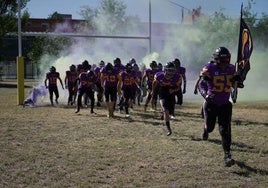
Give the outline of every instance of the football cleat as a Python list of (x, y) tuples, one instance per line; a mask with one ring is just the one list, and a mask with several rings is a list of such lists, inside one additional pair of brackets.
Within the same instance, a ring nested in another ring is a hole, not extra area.
[(202, 136), (203, 141), (204, 140), (208, 140), (209, 135), (208, 134), (207, 130), (205, 128)]
[(226, 167), (230, 167), (234, 165), (235, 163), (235, 162), (231, 157), (231, 156), (230, 152), (226, 152), (224, 156), (225, 165)]
[(172, 131), (170, 130), (167, 131), (167, 136), (170, 136), (172, 133)]

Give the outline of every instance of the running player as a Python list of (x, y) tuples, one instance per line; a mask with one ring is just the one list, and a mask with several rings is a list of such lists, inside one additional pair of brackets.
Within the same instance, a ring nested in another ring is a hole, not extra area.
[(182, 80), (183, 86), (181, 83), (181, 89), (176, 92), (176, 95), (177, 99), (176, 104), (181, 105), (183, 104), (183, 94), (187, 93), (186, 92), (186, 68), (181, 66), (181, 63), (179, 59), (178, 58), (174, 58), (176, 59), (173, 61), (179, 74), (182, 76)]
[(64, 82), (65, 84), (65, 88), (68, 89), (69, 94), (68, 99), (68, 105), (73, 105), (75, 102), (77, 91), (77, 87), (76, 80), (78, 76), (76, 69), (76, 66), (74, 65), (72, 65), (68, 68), (70, 69), (66, 71)]
[(97, 82), (96, 85), (98, 90), (97, 91), (97, 106), (100, 107), (101, 105), (102, 100), (103, 102), (103, 88), (101, 87), (100, 74), (101, 74), (100, 71), (105, 67), (105, 63), (102, 59), (99, 63), (99, 65), (94, 68), (94, 73), (97, 78)]
[(87, 72), (83, 72), (80, 74), (78, 80), (77, 78), (78, 84), (78, 95), (77, 104), (77, 108), (75, 112), (76, 113), (78, 113), (79, 112), (82, 105), (82, 96), (85, 94), (90, 99), (91, 103), (91, 114), (95, 113), (94, 112), (94, 101), (95, 103), (94, 93), (96, 90), (96, 85), (97, 79), (95, 76), (93, 71), (89, 70)]
[(103, 89), (104, 87), (104, 93), (106, 105), (108, 110), (108, 114), (107, 117), (114, 117), (114, 106), (117, 96), (117, 86), (119, 78), (119, 74), (115, 71), (113, 66), (112, 64), (108, 62), (104, 69), (101, 69), (100, 75), (101, 85)]
[(117, 88), (119, 96), (120, 94), (123, 98), (123, 103), (121, 104), (125, 107), (125, 111), (126, 117), (130, 117), (129, 112), (129, 107), (133, 104), (131, 103), (135, 97), (135, 89), (136, 85), (138, 85), (136, 81), (136, 77), (135, 73), (132, 69), (132, 65), (130, 63), (126, 63), (128, 64), (125, 67), (125, 71), (121, 72), (119, 75), (118, 87)]
[(155, 101), (150, 99), (152, 99), (152, 81), (153, 83), (155, 73), (159, 70), (158, 67), (157, 63), (156, 61), (152, 61), (150, 64), (150, 68), (146, 69), (145, 68), (144, 74), (142, 79), (142, 83), (144, 83), (145, 79), (147, 79), (146, 87), (147, 91), (147, 96), (144, 107), (144, 111), (146, 111), (149, 103), (151, 100), (151, 111), (155, 111), (156, 106), (155, 105)]
[(181, 76), (176, 72), (176, 69), (174, 63), (170, 62), (169, 62), (164, 66), (164, 70), (162, 73), (162, 71), (158, 73), (155, 75), (152, 87), (152, 95), (155, 91), (155, 89), (159, 87), (159, 96), (161, 108), (162, 108), (163, 116), (164, 121), (167, 128), (167, 136), (171, 135), (172, 131), (170, 125), (169, 113), (170, 111), (174, 111), (175, 106), (174, 101), (175, 97), (175, 93), (180, 89), (181, 80)]
[(230, 63), (231, 55), (228, 49), (224, 47), (218, 47), (213, 54), (214, 60), (215, 63), (207, 63), (203, 68), (200, 74), (201, 78), (199, 85), (199, 93), (203, 96), (205, 100), (203, 104), (204, 121), (205, 121), (204, 125), (203, 140), (207, 140), (210, 133), (214, 130), (217, 118), (218, 120), (219, 130), (221, 137), (224, 154), (225, 166), (231, 166), (235, 163), (231, 156), (230, 148), (231, 146), (231, 127), (232, 107), (232, 103), (229, 101), (231, 89), (234, 80), (239, 80), (238, 76), (234, 76), (235, 72), (235, 66)]
[(55, 101), (57, 105), (58, 103), (59, 93), (57, 85), (57, 80), (59, 80), (63, 90), (64, 88), (63, 83), (61, 78), (60, 77), (60, 73), (58, 72), (56, 72), (56, 68), (53, 66), (51, 66), (49, 71), (50, 72), (46, 73), (46, 77), (44, 83), (46, 88), (48, 88), (50, 97), (50, 101), (52, 106), (54, 105), (53, 100), (53, 92), (55, 95)]

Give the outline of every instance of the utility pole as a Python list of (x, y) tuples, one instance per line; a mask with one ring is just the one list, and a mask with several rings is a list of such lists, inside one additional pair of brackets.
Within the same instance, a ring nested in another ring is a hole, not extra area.
[(152, 38), (151, 31), (152, 24), (151, 21), (151, 0), (149, 0), (149, 53), (151, 54), (152, 40), (152, 39), (151, 36)]
[(18, 0), (18, 55), (16, 59), (17, 65), (17, 101), (18, 105), (22, 105), (24, 100), (24, 60), (22, 56), (22, 47), (21, 30), (21, 0)]

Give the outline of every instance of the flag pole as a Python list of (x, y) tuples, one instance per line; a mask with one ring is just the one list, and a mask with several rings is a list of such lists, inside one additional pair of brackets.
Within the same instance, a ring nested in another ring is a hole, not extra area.
[[(240, 19), (239, 36), (238, 47), (237, 56), (237, 60), (235, 64), (235, 69), (237, 74), (238, 70), (239, 56), (239, 49), (241, 41), (240, 39), (241, 37), (240, 32), (241, 34), (242, 23), (243, 11), (242, 13), (243, 7), (243, 2), (241, 5), (240, 15)], [(235, 81), (233, 87), (233, 89), (231, 95), (233, 103), (236, 103), (237, 99), (238, 91), (238, 81)]]
[(237, 62), (241, 61), (240, 60), (239, 53), (239, 48), (241, 44), (241, 37), (240, 33), (242, 32), (241, 29), (242, 29), (242, 25), (243, 11), (242, 12), (243, 8), (243, 2), (241, 5), (240, 17), (240, 21), (239, 34), (238, 50), (237, 53)]

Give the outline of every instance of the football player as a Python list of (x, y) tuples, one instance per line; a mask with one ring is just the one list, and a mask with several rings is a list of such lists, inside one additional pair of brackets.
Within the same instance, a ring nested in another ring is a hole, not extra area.
[(181, 81), (181, 77), (176, 70), (174, 63), (170, 62), (168, 62), (164, 67), (164, 71), (161, 71), (155, 74), (152, 86), (152, 94), (154, 93), (156, 88), (158, 88), (158, 93), (163, 115), (163, 119), (167, 128), (167, 134), (168, 136), (172, 134), (172, 131), (170, 125), (170, 115), (170, 111), (174, 111), (175, 105), (174, 101), (175, 99), (175, 94), (180, 88)]
[(218, 47), (213, 54), (214, 63), (208, 63), (205, 65), (200, 73), (201, 79), (199, 83), (199, 91), (205, 100), (203, 104), (204, 122), (205, 120), (203, 136), (203, 140), (207, 140), (210, 133), (214, 130), (217, 118), (218, 120), (219, 130), (221, 137), (224, 154), (225, 166), (231, 166), (234, 164), (234, 160), (232, 159), (230, 150), (231, 144), (231, 125), (232, 107), (232, 103), (229, 101), (231, 89), (233, 82), (239, 79), (239, 78), (235, 76), (235, 66), (230, 63), (231, 55), (228, 49), (224, 47)]

